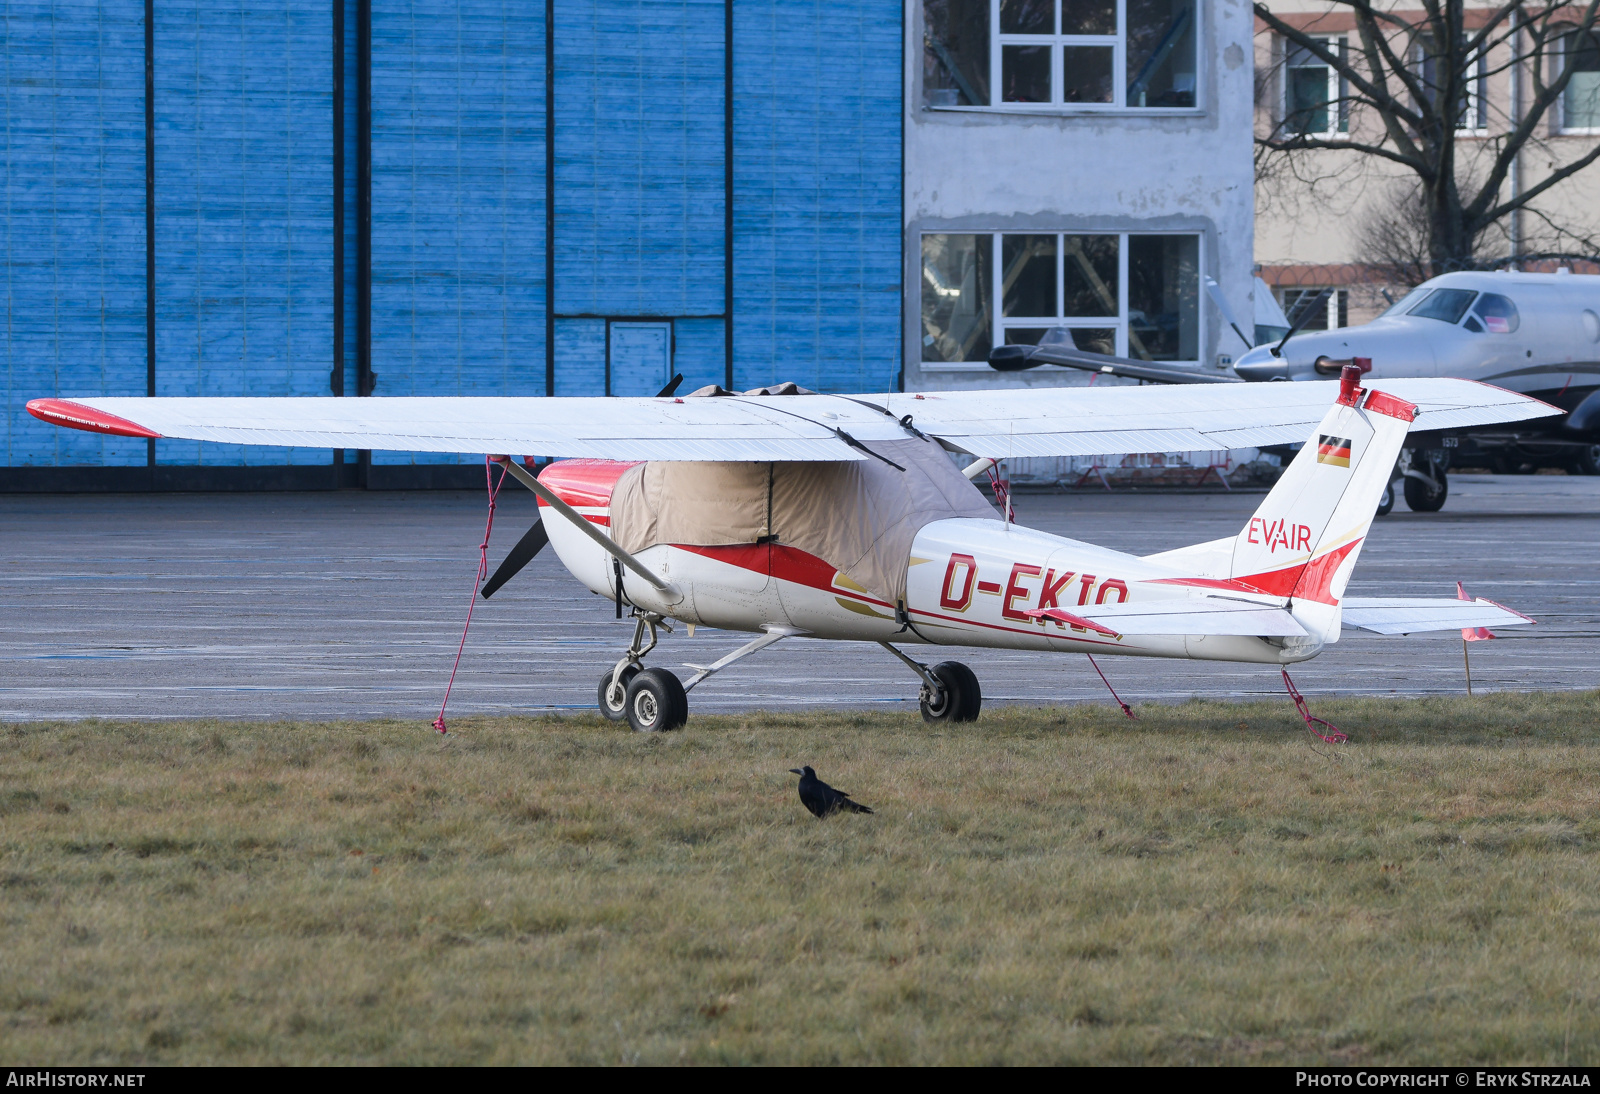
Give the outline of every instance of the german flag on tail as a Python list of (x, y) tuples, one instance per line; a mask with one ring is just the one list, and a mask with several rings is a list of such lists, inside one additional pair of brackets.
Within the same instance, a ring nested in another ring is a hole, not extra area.
[(1317, 458), (1317, 462), (1348, 468), (1350, 464), (1351, 452), (1351, 439), (1328, 435), (1319, 435)]

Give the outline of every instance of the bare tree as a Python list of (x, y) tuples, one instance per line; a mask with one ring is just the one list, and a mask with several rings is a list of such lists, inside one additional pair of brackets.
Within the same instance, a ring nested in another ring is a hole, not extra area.
[[(1355, 237), (1358, 255), (1383, 281), (1393, 284), (1414, 286), (1436, 275), (1430, 248), (1429, 217), (1424, 196), (1418, 185), (1395, 185), (1383, 202), (1375, 203), (1356, 226)], [(1474, 253), (1472, 265), (1487, 264), (1478, 262), (1480, 254)]]
[[(1450, 270), (1569, 252), (1546, 247), (1537, 254), (1488, 256), (1510, 216), (1520, 211), (1543, 222), (1543, 236), (1590, 258), (1598, 253), (1584, 225), (1556, 224), (1535, 205), (1539, 198), (1600, 158), (1600, 143), (1570, 163), (1555, 165), (1533, 185), (1507, 191), (1520, 152), (1540, 142), (1575, 73), (1565, 55), (1571, 42), (1592, 42), (1600, 0), (1544, 7), (1516, 1), (1473, 10), (1470, 27), (1464, 0), (1420, 0), (1421, 10), (1382, 10), (1368, 0), (1328, 0), (1328, 10), (1347, 13), (1355, 22), (1348, 47), (1278, 16), (1262, 3), (1254, 4), (1257, 17), (1302, 61), (1313, 58), (1333, 74), (1322, 102), (1290, 102), (1270, 129), (1258, 135), (1258, 174), (1305, 176), (1306, 153), (1327, 150), (1355, 154), (1357, 163), (1398, 165), (1401, 185), (1362, 233), (1375, 258), (1429, 277)], [(1467, 112), (1488, 110), (1482, 93), (1490, 79), (1510, 71), (1528, 89), (1487, 126)], [(1492, 135), (1463, 143), (1461, 131), (1489, 128)], [(1281, 71), (1289, 59), (1281, 56), (1274, 64)]]

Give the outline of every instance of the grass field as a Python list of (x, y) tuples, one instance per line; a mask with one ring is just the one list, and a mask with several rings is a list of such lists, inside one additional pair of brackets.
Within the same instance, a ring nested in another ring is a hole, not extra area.
[[(419, 723), (261, 724), (96, 722), (0, 726), (0, 1063), (938, 1062), (1593, 1063), (1600, 1059), (1600, 692), (1327, 703), (1320, 710), (1353, 733), (1342, 749), (1312, 742), (1287, 704), (1147, 706), (1132, 724), (1113, 708), (991, 709), (972, 727), (931, 732), (910, 712), (702, 717), (678, 733), (646, 738), (591, 718), (462, 720), (447, 745)], [(787, 768), (807, 762), (878, 812), (818, 822), (801, 810)]]

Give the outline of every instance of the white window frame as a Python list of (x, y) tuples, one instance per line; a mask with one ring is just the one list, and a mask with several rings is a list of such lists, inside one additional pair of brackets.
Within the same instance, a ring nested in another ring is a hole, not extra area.
[(1315, 293), (1331, 288), (1324, 306), (1326, 326), (1318, 329), (1333, 330), (1341, 329), (1349, 324), (1341, 324), (1339, 320), (1340, 306), (1343, 301), (1348, 316), (1348, 289), (1341, 287), (1322, 286), (1309, 288), (1295, 286), (1285, 286), (1280, 290), (1278, 302), (1281, 309), (1288, 315), (1285, 296), (1287, 292), (1293, 291), (1299, 293)]
[[(1116, 31), (1110, 35), (1067, 35), (1061, 33), (1061, 0), (1053, 0), (1054, 24), (1052, 34), (1000, 34), (1001, 0), (990, 0), (991, 47), (990, 51), (991, 95), (996, 101), (992, 107), (1010, 110), (1057, 112), (1064, 110), (1102, 112), (1124, 108), (1126, 87), (1125, 44), (1126, 0), (1116, 0)], [(1112, 47), (1112, 101), (1108, 103), (1067, 103), (1063, 101), (1064, 83), (1063, 46)], [(1048, 45), (1051, 52), (1051, 101), (1047, 103), (1004, 102), (1003, 46), (1039, 46)]]
[[(1343, 78), (1333, 66), (1324, 65), (1327, 71), (1326, 100), (1330, 129), (1320, 131), (1291, 129), (1294, 112), (1291, 107), (1290, 57), (1297, 44), (1286, 38), (1281, 38), (1283, 57), (1280, 105), (1281, 130), (1290, 135), (1329, 140), (1349, 139), (1349, 115), (1348, 104), (1345, 100)], [(1313, 35), (1313, 39), (1343, 58), (1348, 56), (1348, 39), (1346, 35)]]
[[(1485, 103), (1485, 96), (1487, 89), (1487, 56), (1485, 51), (1480, 50), (1472, 56), (1469, 63), (1475, 71), (1466, 84), (1466, 101), (1463, 112), (1464, 116), (1472, 121), (1472, 125), (1458, 125), (1455, 130), (1456, 135), (1471, 138), (1488, 136), (1490, 131)], [(1426, 42), (1418, 42), (1413, 49), (1412, 72), (1426, 84), (1430, 78), (1427, 74), (1429, 60)]]
[[(1567, 95), (1571, 87), (1569, 82), (1568, 88), (1564, 90), (1557, 104), (1556, 121), (1556, 132), (1563, 135), (1591, 136), (1600, 134), (1600, 126), (1566, 126), (1567, 104)], [(1564, 74), (1569, 54), (1564, 45), (1567, 38), (1578, 33), (1578, 28), (1572, 25), (1559, 36), (1564, 46), (1557, 55), (1562, 70)], [(1590, 32), (1600, 38), (1600, 24)]]
[[(1129, 357), (1129, 238), (1157, 236), (1192, 236), (1196, 241), (1197, 266), (1196, 289), (1197, 345), (1200, 359), (1160, 361), (1164, 364), (1199, 365), (1207, 347), (1208, 318), (1201, 286), (1206, 261), (1204, 232), (1181, 231), (1104, 231), (1087, 228), (1048, 230), (1018, 230), (971, 228), (959, 230), (928, 230), (921, 235), (992, 235), (991, 347), (1004, 346), (1007, 328), (1031, 329), (1061, 327), (1072, 329), (1115, 330), (1115, 356)], [(1063, 236), (1113, 236), (1118, 238), (1118, 315), (1099, 317), (1063, 317), (1065, 285), (1065, 252)], [(1003, 241), (1006, 236), (1055, 235), (1055, 254), (1056, 316), (1004, 316), (1004, 288)], [(987, 362), (948, 362), (920, 361), (922, 372), (990, 371)], [(921, 236), (917, 237), (916, 254), (920, 265), (922, 250)], [(928, 291), (919, 276), (920, 293)]]
[(1456, 133), (1461, 136), (1476, 137), (1487, 137), (1490, 132), (1485, 96), (1487, 88), (1487, 57), (1485, 51), (1480, 50), (1470, 59), (1474, 72), (1467, 85), (1466, 117), (1471, 120), (1472, 125), (1458, 127)]
[[(1126, 69), (1126, 0), (1116, 0), (1116, 32), (1111, 35), (1061, 35), (1061, 0), (1054, 2), (1054, 33), (1034, 35), (1001, 34), (1000, 29), (1000, 0), (990, 0), (989, 82), (991, 103), (985, 106), (927, 104), (924, 93), (924, 108), (936, 111), (972, 111), (994, 113), (1065, 114), (1126, 112), (1141, 115), (1203, 115), (1206, 73), (1205, 54), (1201, 47), (1207, 0), (1194, 0), (1194, 25), (1190, 30), (1194, 46), (1194, 107), (1155, 106), (1128, 106), (1126, 99), (1128, 76)], [(1063, 89), (1062, 46), (1112, 47), (1112, 101), (1107, 103), (1069, 103), (1062, 101)], [(1048, 45), (1051, 50), (1051, 101), (1047, 103), (1004, 102), (1003, 46)], [(919, 18), (927, 18), (919, 2)]]

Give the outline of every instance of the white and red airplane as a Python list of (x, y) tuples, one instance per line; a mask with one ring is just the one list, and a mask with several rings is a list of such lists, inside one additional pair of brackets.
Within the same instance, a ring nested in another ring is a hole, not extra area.
[[(849, 396), (808, 394), (790, 385), (734, 395), (713, 387), (683, 398), (110, 398), (33, 400), (29, 412), (52, 424), (125, 436), (311, 447), (564, 457), (536, 475), (504, 455), (489, 458), (539, 495), (541, 517), (481, 591), (487, 597), (549, 542), (571, 575), (637, 621), (629, 648), (598, 682), (599, 709), (641, 731), (673, 729), (688, 719), (686, 693), (709, 676), (776, 642), (796, 636), (878, 643), (921, 679), (921, 712), (928, 722), (971, 721), (980, 713), (981, 688), (971, 669), (956, 661), (927, 665), (896, 647), (945, 645), (1229, 661), (1282, 666), (1310, 659), (1352, 625), (1385, 634), (1530, 623), (1527, 617), (1485, 599), (1351, 598), (1343, 594), (1407, 431), (1488, 425), (1560, 413), (1535, 399), (1455, 379), (1396, 379), (1367, 390), (1353, 366), (1336, 382), (1189, 388), (1048, 389)], [(1005, 458), (1254, 447), (1308, 441), (1238, 535), (1143, 557), (1017, 526), (992, 506), (971, 481)], [(758, 635), (686, 680), (642, 663), (672, 620)], [(963, 473), (950, 454), (975, 457)]]

